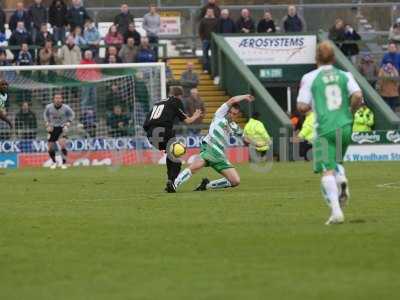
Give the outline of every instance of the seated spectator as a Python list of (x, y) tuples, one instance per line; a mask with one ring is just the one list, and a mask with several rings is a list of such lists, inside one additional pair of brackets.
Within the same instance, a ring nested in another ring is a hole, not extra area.
[(221, 11), (221, 15), (219, 19), (218, 19), (216, 32), (224, 34), (235, 33), (237, 32), (237, 30), (235, 22), (230, 18), (230, 14), (228, 9), (224, 9)]
[(345, 36), (344, 34), (345, 39), (345, 43), (343, 44), (342, 45), (341, 50), (346, 57), (354, 64), (356, 63), (356, 59), (358, 54), (359, 54), (359, 48), (357, 43), (349, 43), (352, 41), (357, 41), (361, 40), (361, 39), (360, 35), (356, 32), (352, 26), (347, 24), (345, 27)]
[(21, 66), (28, 66), (33, 65), (33, 58), (30, 52), (29, 53), (29, 48), (28, 44), (24, 43), (22, 43), (21, 46), (21, 48), (16, 58), (16, 65)]
[(109, 46), (111, 47), (108, 47), (106, 53), (104, 61), (104, 63), (122, 63), (121, 59), (118, 56), (118, 51), (117, 47), (113, 46)]
[(123, 100), (121, 89), (119, 85), (115, 82), (113, 82), (107, 89), (105, 103), (105, 107), (107, 111), (111, 114), (112, 110), (113, 110), (114, 106), (120, 106), (122, 110), (126, 111), (128, 110), (128, 106), (126, 102), (126, 101)]
[[(88, 69), (77, 69), (77, 74), (76, 72), (77, 79), (81, 81), (83, 85), (82, 87), (81, 100), (81, 109), (95, 108), (97, 96), (96, 85), (94, 82), (99, 81), (102, 77), (100, 70), (96, 68), (92, 68)], [(80, 60), (80, 65), (92, 65), (97, 64), (93, 58), (93, 54), (90, 50), (86, 50), (81, 61)]]
[(6, 34), (5, 33), (5, 25), (7, 21), (5, 12), (4, 11), (2, 7), (0, 7), (0, 33)]
[(124, 42), (122, 35), (117, 31), (117, 29), (116, 25), (111, 25), (111, 26), (109, 29), (109, 30), (104, 39), (106, 45), (110, 46), (111, 45), (115, 46), (119, 49)]
[(66, 41), (65, 45), (61, 47), (59, 53), (57, 57), (60, 64), (67, 65), (76, 65), (80, 63), (81, 59), (81, 51), (79, 47), (75, 45), (75, 38), (71, 35), (69, 35), (66, 40)]
[(380, 70), (378, 76), (377, 88), (381, 96), (390, 107), (395, 113), (399, 105), (399, 94), (400, 82), (398, 79), (399, 73), (395, 67), (390, 63), (386, 63), (388, 64), (383, 65)]
[(353, 132), (367, 132), (372, 131), (372, 129), (374, 125), (374, 113), (368, 108), (366, 104), (363, 104), (356, 112), (354, 115)]
[(9, 19), (9, 28), (13, 33), (17, 28), (17, 24), (18, 22), (22, 22), (24, 24), (24, 28), (29, 32), (31, 28), (31, 18), (28, 12), (26, 11), (25, 11), (23, 2), (17, 2), (16, 5), (16, 9)]
[(107, 119), (107, 123), (109, 134), (112, 137), (122, 137), (127, 136), (128, 132), (129, 124), (129, 120), (128, 116), (124, 114), (120, 106), (116, 105), (115, 107), (114, 105), (113, 111), (109, 116)]
[(121, 59), (115, 55), (108, 55), (110, 56), (106, 57), (106, 59), (105, 63), (110, 64), (122, 63), (119, 60)]
[[(9, 41), (9, 45), (12, 46), (21, 46), (21, 44), (26, 43), (24, 44), (32, 45), (32, 40), (30, 35), (25, 28), (24, 24), (25, 23), (21, 21), (17, 23), (17, 26), (15, 30), (11, 35)], [(14, 60), (20, 51), (16, 49), (12, 50), (13, 56), (14, 54)]]
[(274, 21), (273, 21), (271, 13), (267, 11), (267, 12), (264, 13), (264, 18), (258, 23), (257, 30), (258, 33), (275, 33), (276, 31), (276, 29)]
[(184, 105), (185, 103), (185, 111), (188, 116), (191, 117), (197, 109), (200, 109), (202, 113), (202, 116), (195, 121), (195, 122), (191, 124), (194, 125), (189, 130), (192, 134), (196, 135), (200, 133), (201, 129), (199, 125), (201, 125), (206, 112), (204, 103), (200, 96), (198, 91), (197, 88), (192, 88), (189, 93), (189, 97), (185, 98)]
[(182, 85), (184, 93), (183, 97), (188, 97), (190, 94), (191, 89), (196, 88), (198, 88), (197, 87), (199, 83), (199, 78), (198, 74), (195, 73), (193, 69), (194, 67), (193, 63), (189, 61), (187, 64), (186, 72), (185, 70), (181, 75), (180, 82), (181, 86)]
[(78, 27), (75, 27), (73, 34), (76, 47), (77, 45), (80, 48), (85, 48), (87, 46), (87, 42), (83, 36), (82, 35), (82, 31), (81, 27), (77, 26)]
[(135, 60), (137, 53), (137, 48), (134, 44), (134, 39), (131, 37), (127, 39), (127, 43), (123, 45), (118, 55), (122, 62), (125, 63), (133, 63)]
[(388, 47), (388, 52), (385, 53), (382, 59), (381, 63), (381, 67), (386, 64), (389, 63), (395, 66), (398, 71), (400, 70), (400, 54), (398, 51), (398, 49), (396, 43), (392, 42), (389, 42)]
[(47, 24), (48, 20), (47, 8), (42, 4), (42, 0), (34, 0), (34, 4), (30, 7), (28, 12), (32, 23), (32, 27), (30, 32), (32, 36), (32, 40), (34, 44), (38, 44), (37, 40), (36, 40), (41, 30), (42, 24)]
[(336, 46), (340, 48), (342, 45), (342, 43), (345, 39), (345, 26), (343, 21), (341, 18), (337, 18), (334, 26), (330, 28), (329, 33), (329, 39), (335, 42)]
[(65, 27), (67, 24), (67, 7), (64, 1), (65, 0), (53, 0), (53, 1), (49, 8), (49, 22), (52, 26), (53, 30), (54, 39), (56, 43), (63, 43), (65, 39), (65, 35), (66, 35)]
[(39, 50), (38, 57), (38, 64), (41, 65), (54, 65), (56, 60), (56, 49), (53, 48), (53, 46), (52, 41), (49, 40), (45, 42), (44, 47)]
[(245, 8), (241, 10), (241, 15), (237, 22), (236, 27), (237, 25), (237, 31), (240, 33), (251, 33), (255, 32), (255, 24), (250, 15), (250, 11), (246, 8)]
[(199, 16), (199, 20), (203, 19), (204, 18), (206, 14), (208, 9), (212, 9), (214, 11), (214, 15), (217, 19), (220, 17), (221, 11), (219, 6), (217, 5), (216, 0), (208, 0), (206, 4), (201, 8)]
[(46, 41), (50, 41), (54, 42), (54, 39), (52, 34), (48, 31), (48, 27), (47, 23), (41, 24), (40, 31), (37, 36), (36, 41), (36, 45), (43, 47), (44, 46)]
[(288, 7), (288, 15), (284, 17), (283, 22), (283, 30), (286, 32), (299, 32), (306, 31), (305, 24), (304, 20), (299, 16), (298, 17), (296, 6), (292, 5), (291, 5), (289, 6)]
[(130, 37), (132, 37), (134, 38), (134, 42), (135, 46), (139, 46), (141, 42), (141, 36), (139, 32), (137, 31), (134, 23), (130, 23), (127, 30), (124, 35), (124, 43), (127, 43), (127, 39)]
[(84, 35), (83, 36), (86, 41), (89, 48), (92, 52), (95, 59), (96, 58), (98, 54), (100, 42), (101, 40), (100, 34), (93, 21), (94, 20), (88, 19), (85, 23)]
[(121, 11), (119, 14), (115, 16), (114, 21), (114, 25), (116, 25), (119, 33), (123, 36), (125, 35), (128, 30), (128, 28), (129, 24), (134, 23), (134, 16), (130, 13), (128, 4), (123, 3), (125, 4), (122, 4), (120, 9)]
[(152, 62), (156, 62), (156, 59), (154, 51), (151, 49), (148, 38), (146, 37), (142, 37), (141, 42), (136, 58), (136, 62), (141, 63)]
[(16, 114), (15, 119), (15, 128), (17, 132), (18, 137), (21, 139), (34, 139), (36, 138), (37, 130), (37, 120), (35, 114), (30, 110), (30, 106), (28, 101), (23, 101), (21, 105), (21, 107), (20, 111)]
[(5, 50), (1, 48), (0, 49), (0, 66), (11, 66), (11, 60), (10, 62), (7, 58), (6, 50)]
[[(244, 140), (249, 144), (253, 145), (259, 158), (265, 156), (270, 147), (271, 139), (264, 125), (260, 120), (260, 115), (258, 112), (254, 112), (249, 120), (246, 124), (243, 131)], [(254, 160), (257, 161), (257, 158)]]
[(379, 70), (373, 58), (370, 54), (365, 54), (361, 59), (361, 61), (358, 69), (359, 71), (371, 85), (371, 86), (375, 87)]
[(72, 4), (69, 8), (66, 15), (67, 22), (70, 28), (70, 32), (73, 32), (75, 29), (75, 27), (79, 27), (83, 29), (85, 21), (90, 18), (86, 10), (83, 6), (81, 0), (72, 0)]
[(395, 24), (390, 28), (389, 33), (389, 41), (393, 42), (397, 44), (400, 44), (400, 18), (397, 18)]
[(208, 9), (204, 18), (200, 21), (199, 28), (199, 36), (202, 42), (203, 62), (203, 68), (205, 73), (211, 72), (210, 71), (210, 61), (209, 54), (211, 46), (211, 33), (216, 32), (217, 26), (217, 20), (214, 15), (214, 10), (212, 9)]

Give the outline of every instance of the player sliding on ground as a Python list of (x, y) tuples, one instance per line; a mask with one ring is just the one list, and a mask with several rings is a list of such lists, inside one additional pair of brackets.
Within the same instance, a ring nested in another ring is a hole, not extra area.
[(238, 173), (228, 160), (225, 153), (225, 148), (227, 145), (231, 134), (235, 135), (242, 136), (242, 132), (239, 126), (232, 120), (240, 115), (240, 111), (239, 102), (245, 100), (249, 102), (253, 101), (254, 97), (250, 95), (241, 95), (232, 98), (222, 105), (216, 112), (213, 120), (210, 126), (208, 134), (202, 142), (200, 154), (200, 158), (196, 160), (187, 168), (179, 174), (175, 181), (167, 185), (167, 191), (171, 193), (176, 191), (181, 185), (190, 179), (192, 175), (204, 167), (211, 167), (224, 177), (210, 182), (207, 178), (204, 178), (201, 183), (196, 189), (196, 191), (203, 191), (209, 189), (217, 189), (235, 187), (240, 184), (240, 178)]
[(331, 214), (326, 224), (335, 224), (344, 222), (344, 216), (342, 210), (348, 199), (349, 195), (348, 181), (346, 177), (344, 167), (340, 164), (351, 140), (353, 118), (352, 113), (362, 102), (362, 93), (358, 85), (351, 74), (338, 69), (333, 66), (335, 60), (333, 48), (330, 42), (323, 42), (318, 46), (316, 59), (319, 68), (303, 76), (297, 102), (297, 107), (300, 112), (305, 113), (311, 110), (315, 112), (316, 122), (315, 126), (316, 134), (313, 148), (314, 170), (317, 173), (322, 173), (322, 178), (321, 182), (323, 194), (331, 209)]

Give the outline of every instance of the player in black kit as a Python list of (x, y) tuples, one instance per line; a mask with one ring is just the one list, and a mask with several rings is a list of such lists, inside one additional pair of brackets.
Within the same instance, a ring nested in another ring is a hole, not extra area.
[[(166, 100), (155, 103), (152, 109), (147, 116), (146, 120), (143, 127), (147, 134), (148, 139), (153, 146), (161, 151), (167, 151), (168, 142), (175, 137), (175, 132), (173, 128), (176, 119), (186, 124), (190, 124), (197, 120), (201, 116), (202, 112), (198, 109), (190, 118), (184, 113), (182, 100), (183, 96), (183, 91), (181, 87), (175, 86), (170, 87), (170, 97)], [(180, 172), (181, 166), (181, 162), (172, 160), (167, 156), (166, 160), (168, 181), (173, 182)]]

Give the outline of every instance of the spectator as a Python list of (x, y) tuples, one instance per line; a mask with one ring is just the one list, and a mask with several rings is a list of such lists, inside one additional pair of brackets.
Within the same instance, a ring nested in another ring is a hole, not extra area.
[(353, 131), (354, 132), (367, 132), (372, 131), (372, 129), (374, 125), (374, 113), (365, 105), (367, 104), (363, 104), (356, 112), (354, 116)]
[(6, 15), (2, 7), (0, 7), (0, 33), (6, 34), (5, 33), (5, 29), (6, 19)]
[(214, 15), (217, 19), (220, 17), (221, 13), (220, 7), (216, 4), (216, 0), (208, 0), (207, 4), (206, 4), (201, 8), (199, 18), (200, 20), (204, 18), (206, 14), (208, 9), (212, 9), (214, 11)]
[(228, 9), (224, 9), (221, 11), (221, 15), (219, 19), (218, 19), (216, 32), (224, 34), (232, 33), (236, 33), (237, 31), (236, 25), (234, 21), (230, 18), (230, 14)]
[(191, 89), (196, 88), (198, 88), (197, 87), (199, 83), (199, 77), (193, 70), (194, 66), (192, 62), (190, 60), (187, 64), (186, 72), (185, 70), (181, 75), (180, 82), (183, 88), (184, 93), (183, 97), (188, 97), (190, 94)]
[(210, 8), (209, 10), (208, 8), (205, 17), (200, 21), (199, 28), (199, 35), (202, 42), (203, 60), (203, 68), (205, 73), (206, 73), (210, 72), (209, 51), (210, 51), (211, 43), (211, 36), (212, 32), (215, 32), (217, 28), (217, 19), (216, 19), (214, 14), (214, 10)]
[(137, 48), (134, 44), (134, 40), (133, 37), (131, 37), (127, 39), (127, 43), (123, 45), (118, 55), (122, 62), (125, 63), (133, 63), (137, 54)]
[(389, 41), (393, 42), (397, 44), (400, 44), (400, 18), (397, 18), (395, 24), (390, 28), (389, 33)]
[(86, 41), (89, 48), (92, 52), (93, 53), (93, 57), (96, 58), (98, 54), (100, 42), (101, 40), (100, 34), (93, 21), (94, 20), (88, 19), (85, 23), (84, 36), (83, 36)]
[(66, 40), (66, 41), (65, 45), (61, 47), (59, 52), (58, 59), (61, 64), (66, 65), (76, 65), (80, 63), (81, 59), (81, 51), (79, 47), (75, 45), (75, 40), (73, 36), (69, 35)]
[(122, 110), (126, 111), (128, 108), (127, 104), (123, 99), (121, 95), (121, 89), (116, 82), (113, 82), (107, 89), (106, 95), (105, 106), (106, 110), (108, 111), (110, 116), (113, 109), (116, 105), (120, 106)]
[(31, 28), (31, 19), (29, 13), (25, 11), (23, 2), (17, 2), (16, 5), (16, 10), (11, 16), (9, 22), (9, 29), (13, 32), (16, 30), (18, 21), (19, 22), (23, 22), (26, 29), (29, 32)]
[(377, 88), (381, 96), (390, 107), (395, 113), (399, 104), (399, 87), (400, 89), (399, 73), (392, 63), (388, 63), (383, 65), (380, 70), (378, 76)]
[(398, 49), (396, 43), (392, 42), (389, 42), (388, 47), (388, 52), (385, 53), (382, 60), (381, 64), (381, 68), (384, 64), (390, 63), (395, 66), (398, 71), (400, 70), (400, 54), (398, 51)]
[(7, 58), (6, 50), (1, 48), (0, 49), (0, 66), (11, 66), (11, 63)]
[(250, 11), (246, 8), (245, 8), (241, 10), (241, 15), (237, 22), (237, 29), (239, 33), (251, 33), (255, 32), (255, 24), (250, 15)]
[(167, 82), (172, 81), (174, 80), (174, 76), (170, 66), (169, 60), (165, 58), (166, 59), (163, 59), (164, 64), (165, 62), (165, 66), (166, 78)]
[(81, 2), (81, 0), (72, 0), (72, 4), (70, 8), (68, 10), (66, 15), (67, 21), (67, 22), (70, 28), (70, 32), (73, 32), (77, 26), (81, 27), (81, 29), (83, 29), (85, 21), (90, 18), (86, 10), (83, 6)]
[(77, 28), (76, 26), (73, 33), (74, 39), (75, 45), (76, 45), (80, 48), (86, 48), (87, 44), (87, 43), (86, 39), (82, 36), (82, 31), (81, 27), (77, 26)]
[(135, 46), (140, 46), (141, 40), (141, 36), (139, 32), (137, 31), (134, 23), (130, 23), (128, 27), (128, 29), (124, 35), (124, 43), (127, 43), (127, 39), (130, 37), (132, 37), (134, 38), (134, 42)]
[(301, 32), (306, 30), (304, 20), (299, 16), (298, 16), (296, 7), (294, 5), (290, 5), (289, 7), (288, 5), (288, 15), (284, 17), (283, 22), (283, 28), (285, 32)]
[(110, 136), (115, 137), (120, 137), (127, 136), (128, 132), (129, 118), (123, 113), (122, 108), (118, 105), (114, 106), (114, 107), (112, 112), (107, 119), (107, 125), (109, 129), (109, 132)]
[(53, 65), (55, 64), (56, 56), (55, 51), (57, 51), (53, 48), (53, 44), (52, 41), (48, 40), (47, 40), (44, 45), (44, 47), (39, 50), (38, 59), (38, 64), (41, 65)]
[(96, 112), (94, 109), (88, 108), (89, 109), (84, 109), (84, 110), (81, 115), (80, 122), (81, 122), (83, 127), (86, 132), (91, 138), (95, 138), (96, 136), (97, 123)]
[[(24, 23), (23, 21), (19, 21), (18, 23), (17, 21), (17, 26), (13, 33), (11, 35), (9, 41), (9, 45), (12, 46), (21, 46), (21, 44), (25, 43), (29, 45), (33, 44), (32, 43), (32, 40), (30, 35), (25, 28)], [(18, 49), (13, 49), (12, 52), (14, 56), (15, 59), (19, 52), (19, 50)]]
[(65, 27), (67, 24), (67, 7), (63, 0), (53, 0), (53, 1), (49, 8), (49, 22), (51, 25), (53, 29), (54, 39), (56, 43), (63, 43), (65, 38)]
[(359, 48), (357, 43), (351, 43), (351, 41), (357, 41), (362, 40), (360, 36), (351, 26), (347, 24), (345, 27), (345, 43), (342, 45), (341, 50), (354, 65), (356, 62), (357, 55), (359, 54)]
[(275, 33), (276, 31), (275, 23), (274, 22), (272, 18), (272, 16), (270, 12), (265, 12), (264, 14), (264, 18), (258, 23), (257, 30), (258, 33)]
[(109, 46), (107, 49), (106, 55), (104, 61), (106, 63), (122, 63), (121, 59), (118, 56), (118, 49), (114, 46)]
[(346, 37), (345, 36), (345, 26), (343, 20), (339, 18), (337, 18), (335, 22), (335, 25), (330, 28), (329, 33), (329, 39), (335, 42), (336, 46), (340, 48), (341, 48), (342, 44)]
[(269, 149), (270, 147), (271, 139), (264, 125), (260, 120), (260, 115), (258, 112), (254, 112), (249, 120), (246, 124), (243, 132), (244, 140), (248, 143), (254, 146), (256, 152), (259, 157), (264, 157)]
[(35, 115), (30, 109), (29, 102), (25, 101), (23, 101), (21, 105), (21, 107), (20, 111), (16, 114), (15, 119), (15, 128), (17, 132), (18, 137), (21, 139), (34, 139), (36, 138), (37, 130), (37, 120)]
[(105, 37), (104, 40), (106, 45), (110, 46), (111, 45), (115, 46), (119, 49), (124, 42), (122, 35), (118, 32), (117, 27), (116, 25), (111, 25), (108, 32)]
[(41, 30), (42, 23), (43, 24), (47, 24), (48, 20), (47, 8), (42, 4), (42, 0), (34, 0), (34, 4), (30, 7), (28, 13), (29, 11), (30, 18), (33, 26), (30, 32), (32, 36), (33, 43), (37, 44), (36, 40), (38, 35)]
[(16, 64), (19, 66), (28, 66), (33, 65), (33, 59), (31, 53), (29, 52), (29, 48), (28, 44), (24, 43), (22, 43), (21, 46), (21, 48), (16, 58)]
[(136, 62), (146, 63), (147, 62), (156, 62), (156, 57), (154, 52), (151, 48), (149, 43), (149, 39), (146, 37), (142, 37), (141, 42), (136, 58)]
[[(143, 72), (137, 72), (135, 75), (135, 105), (133, 110), (135, 113), (134, 119), (135, 117), (136, 124), (144, 124), (146, 116), (149, 111), (150, 94), (145, 81)], [(128, 105), (132, 105), (132, 103), (128, 103)]]
[(191, 117), (197, 109), (200, 109), (202, 113), (202, 116), (196, 120), (193, 124), (193, 128), (188, 129), (192, 134), (196, 135), (200, 133), (201, 129), (199, 125), (201, 125), (203, 121), (203, 119), (205, 115), (205, 106), (203, 101), (200, 97), (197, 88), (191, 88), (189, 96), (190, 97), (186, 98), (185, 105), (185, 111), (188, 116)]
[[(99, 81), (102, 77), (99, 69), (93, 68), (89, 69), (77, 69), (77, 79), (83, 83), (81, 101), (81, 109), (95, 108), (96, 104), (96, 96), (97, 98), (96, 86), (94, 82)], [(94, 61), (92, 52), (89, 50), (85, 50), (83, 58), (80, 62), (80, 65), (93, 65), (97, 63)]]
[(125, 35), (128, 30), (128, 28), (129, 24), (134, 23), (134, 16), (130, 13), (129, 8), (127, 4), (122, 4), (121, 7), (121, 11), (114, 19), (114, 23), (117, 27), (119, 33), (123, 36)]
[(54, 42), (54, 39), (52, 34), (48, 31), (48, 27), (47, 23), (45, 23), (41, 25), (40, 31), (36, 39), (36, 45), (43, 47), (44, 46), (46, 41), (50, 41)]
[(371, 85), (371, 86), (375, 87), (376, 82), (379, 70), (373, 58), (370, 54), (365, 54), (361, 59), (361, 61), (358, 69), (359, 71)]
[(159, 60), (158, 59), (158, 49), (157, 45), (159, 40), (158, 36), (160, 29), (160, 16), (157, 12), (157, 8), (156, 5), (150, 5), (149, 7), (149, 11), (148, 13), (144, 15), (143, 22), (143, 28), (146, 32), (148, 38), (155, 56), (155, 61)]

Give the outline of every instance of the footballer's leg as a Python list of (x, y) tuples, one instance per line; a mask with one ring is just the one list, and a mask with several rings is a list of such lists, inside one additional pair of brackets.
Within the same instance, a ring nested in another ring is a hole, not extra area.
[(339, 201), (341, 208), (345, 207), (348, 203), (350, 196), (348, 178), (347, 180), (345, 169), (341, 163), (349, 145), (351, 142), (352, 127), (348, 125), (340, 129), (341, 138), (338, 143), (337, 147), (341, 147), (341, 155), (340, 159), (337, 163), (335, 170), (335, 176), (336, 182), (338, 186), (339, 192)]
[(63, 138), (60, 138), (59, 142), (61, 150), (62, 158), (62, 163), (61, 167), (62, 169), (66, 169), (67, 167), (67, 160), (68, 152), (66, 148), (66, 143), (67, 141), (65, 137), (61, 137)]
[(179, 188), (182, 184), (186, 182), (191, 178), (193, 174), (197, 172), (201, 169), (206, 165), (206, 161), (201, 158), (198, 158), (187, 168), (182, 171), (177, 177), (173, 183), (169, 185), (169, 191), (167, 192), (175, 192), (177, 188)]
[(49, 156), (52, 161), (52, 164), (50, 165), (50, 169), (55, 169), (57, 165), (56, 162), (56, 143), (54, 142), (50, 142), (49, 140), (48, 145), (48, 152)]
[(210, 182), (206, 185), (206, 189), (218, 189), (235, 187), (239, 185), (240, 183), (240, 177), (236, 169), (232, 167), (231, 168), (225, 169), (221, 171), (221, 173), (224, 177)]

